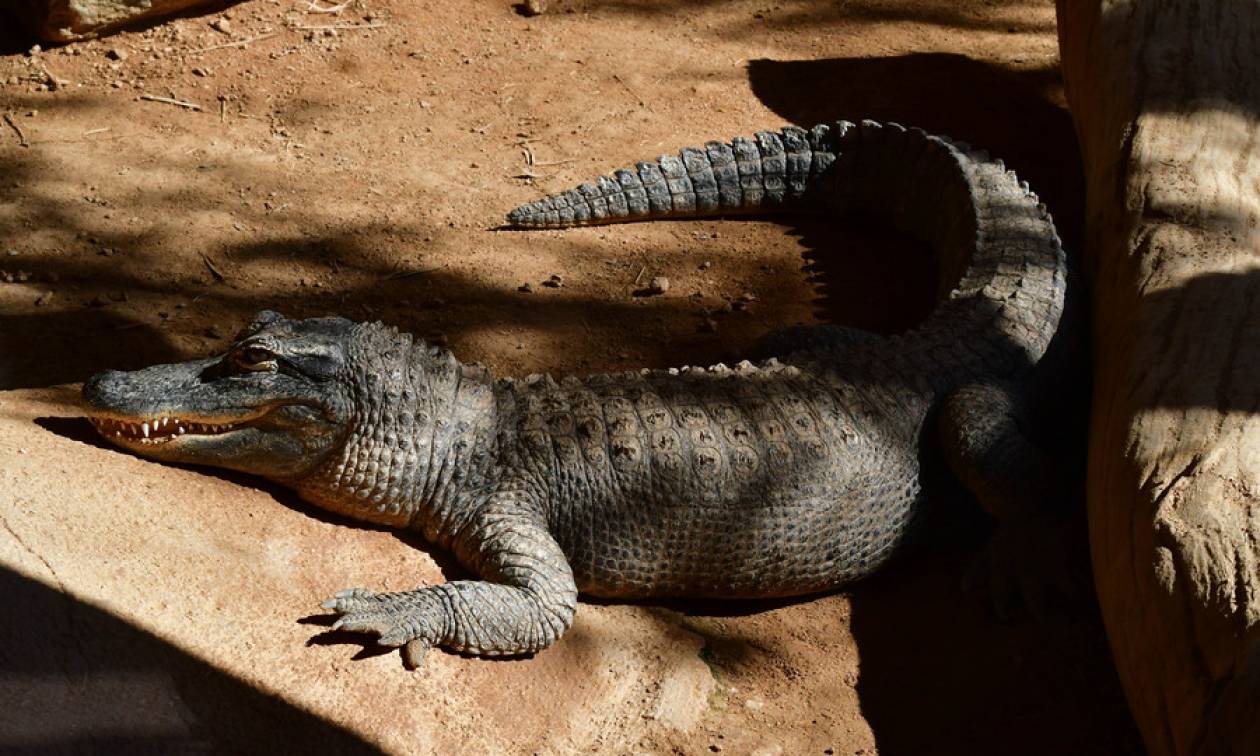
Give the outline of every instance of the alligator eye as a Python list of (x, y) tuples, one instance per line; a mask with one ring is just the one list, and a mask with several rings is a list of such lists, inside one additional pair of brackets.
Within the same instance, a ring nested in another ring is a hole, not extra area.
[(260, 371), (273, 370), (275, 366), (275, 355), (265, 348), (258, 346), (251, 346), (241, 350), (237, 353), (236, 362), (242, 367), (249, 370)]

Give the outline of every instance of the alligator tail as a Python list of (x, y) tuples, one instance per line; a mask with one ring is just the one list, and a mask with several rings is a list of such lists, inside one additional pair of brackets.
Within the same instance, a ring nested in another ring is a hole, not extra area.
[(685, 148), (676, 154), (663, 155), (655, 161), (645, 161), (572, 189), (518, 207), (507, 215), (512, 226), (532, 228), (565, 227), (673, 217), (699, 217), (769, 211), (778, 207), (791, 207), (819, 200), (820, 178), (828, 175), (835, 158), (832, 129), (854, 127), (843, 122), (836, 126), (820, 125), (809, 130), (793, 127), (756, 133), (753, 137), (736, 137), (729, 142), (711, 141), (700, 148)]
[(526, 228), (552, 228), (676, 217), (705, 217), (752, 213), (819, 211), (870, 215), (931, 244), (937, 250), (943, 291), (935, 312), (918, 328), (900, 337), (907, 352), (953, 350), (963, 372), (983, 363), (1001, 374), (1039, 360), (1057, 329), (1067, 290), (1065, 254), (1045, 205), (1000, 162), (966, 144), (891, 123), (841, 121), (805, 129), (789, 127), (679, 151), (516, 208), (507, 216), (510, 225)]

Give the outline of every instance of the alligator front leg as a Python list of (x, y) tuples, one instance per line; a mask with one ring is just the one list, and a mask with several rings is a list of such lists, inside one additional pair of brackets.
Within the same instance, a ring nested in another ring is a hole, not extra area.
[(436, 645), (471, 654), (493, 656), (533, 653), (553, 644), (571, 625), (576, 606), (577, 591), (569, 564), (539, 515), (523, 512), (514, 500), (504, 500), (488, 505), (458, 539), (455, 547), (462, 561), (485, 579), (456, 581), (406, 592), (376, 593), (362, 589), (343, 590), (322, 605), (341, 614), (333, 628), (378, 633), (381, 645), (402, 646), (405, 662), (413, 668), (420, 665), (429, 648)]

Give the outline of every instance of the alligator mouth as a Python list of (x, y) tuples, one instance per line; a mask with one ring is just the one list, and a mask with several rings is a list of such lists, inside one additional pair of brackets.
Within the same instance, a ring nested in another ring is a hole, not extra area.
[(224, 423), (212, 423), (196, 422), (168, 416), (160, 416), (154, 418), (137, 422), (133, 420), (123, 420), (106, 417), (90, 417), (91, 421), (101, 435), (107, 438), (148, 445), (157, 445), (164, 444), (185, 436), (213, 436), (224, 435), (248, 426), (246, 422)]

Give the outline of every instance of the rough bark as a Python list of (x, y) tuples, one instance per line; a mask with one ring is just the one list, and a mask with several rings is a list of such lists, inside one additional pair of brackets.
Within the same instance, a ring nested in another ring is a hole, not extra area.
[(1059, 34), (1069, 100), (1081, 143), (1087, 179), (1088, 260), (1094, 282), (1096, 375), (1088, 479), (1091, 540), (1098, 592), (1121, 680), (1151, 754), (1260, 753), (1260, 338), (1260, 65), (1260, 4), (1250, 0), (1059, 0)]
[(47, 41), (64, 42), (98, 36), (131, 23), (173, 14), (198, 5), (224, 5), (223, 0), (18, 0), (14, 12), (32, 32)]

